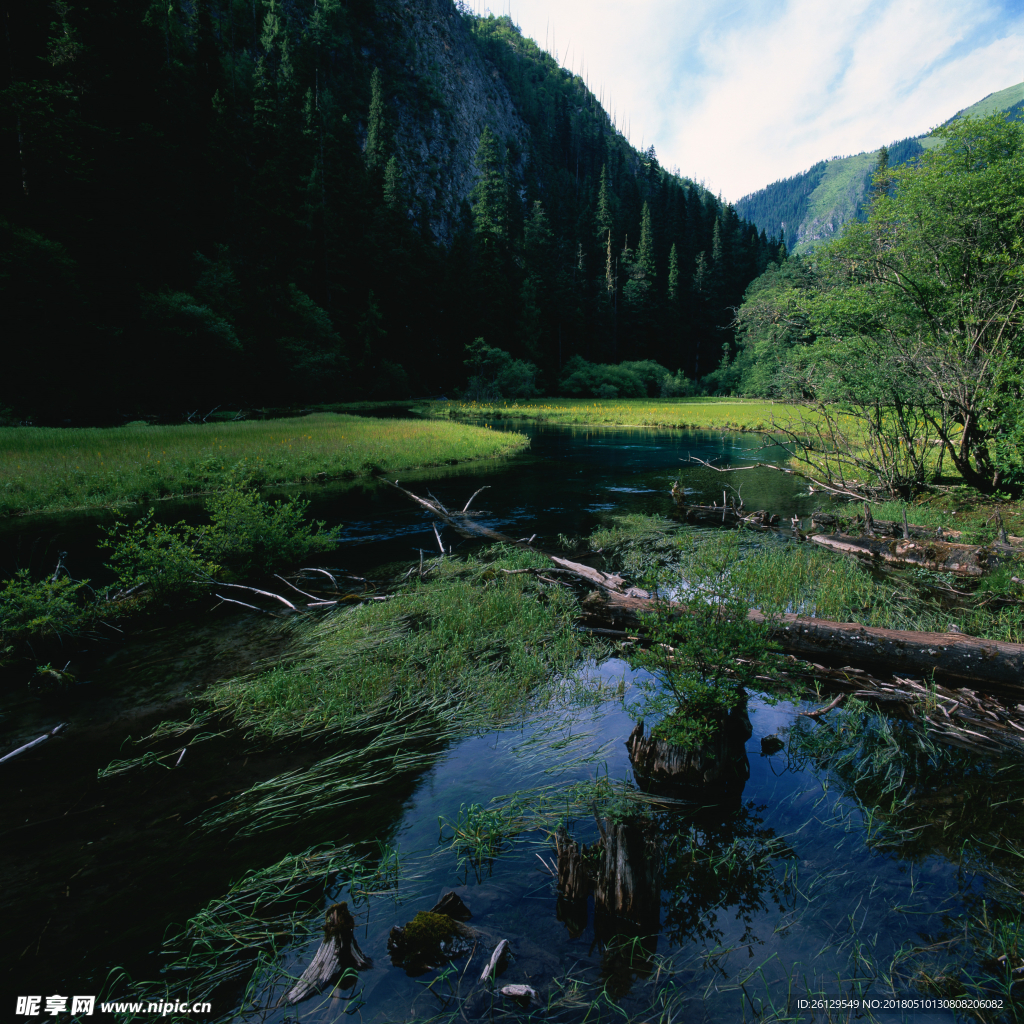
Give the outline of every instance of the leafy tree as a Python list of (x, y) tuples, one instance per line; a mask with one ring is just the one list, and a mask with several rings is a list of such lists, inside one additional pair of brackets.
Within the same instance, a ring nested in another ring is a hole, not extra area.
[[(960, 118), (934, 132), (943, 144), (925, 153), (917, 164), (879, 173), (879, 185), (892, 181), (892, 188), (878, 188), (867, 224), (852, 224), (844, 236), (824, 249), (817, 262), (824, 286), (809, 308), (811, 329), (818, 335), (818, 393), (825, 398), (845, 400), (864, 412), (871, 404), (887, 412), (869, 415), (881, 433), (875, 440), (895, 450), (921, 444), (924, 432), (936, 438), (965, 482), (985, 492), (1024, 486), (1024, 471), (1013, 444), (1004, 444), (1007, 427), (1018, 423), (1022, 396), (1020, 368), (1024, 301), (1024, 127), (998, 114), (984, 119)], [(912, 475), (898, 484), (902, 492), (922, 485), (922, 454)], [(928, 431), (909, 426), (924, 423)]]
[(464, 361), (471, 375), (465, 396), (471, 400), (486, 401), (504, 398), (532, 398), (539, 393), (536, 385), (537, 367), (532, 363), (514, 359), (507, 351), (488, 345), (483, 338), (478, 338), (465, 348), (468, 358)]

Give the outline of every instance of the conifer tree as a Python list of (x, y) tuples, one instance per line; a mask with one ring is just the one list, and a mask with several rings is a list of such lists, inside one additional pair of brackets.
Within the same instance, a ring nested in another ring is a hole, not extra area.
[(509, 198), (507, 161), (505, 149), (489, 127), (485, 126), (480, 138), (475, 158), (475, 164), (481, 175), (471, 194), (473, 206), (474, 231), (487, 247), (505, 241), (508, 235)]
[(385, 203), (389, 208), (398, 209), (403, 203), (403, 175), (396, 156), (392, 155), (387, 162), (384, 173), (383, 195)]
[(603, 164), (601, 171), (598, 193), (596, 223), (597, 229), (597, 235), (600, 240), (610, 239), (613, 228), (613, 220), (608, 185), (607, 164)]
[(679, 272), (677, 244), (673, 242), (670, 249), (668, 267), (667, 296), (669, 302), (675, 304), (679, 298)]
[(644, 201), (642, 209), (641, 224), (641, 234), (634, 267), (634, 277), (648, 281), (653, 282), (656, 276), (652, 227), (650, 209), (648, 202)]
[(383, 77), (379, 66), (371, 73), (371, 98), (367, 126), (367, 134), (365, 151), (367, 167), (372, 171), (384, 168), (387, 160), (387, 152), (390, 147), (390, 141), (388, 137), (386, 111), (383, 90)]

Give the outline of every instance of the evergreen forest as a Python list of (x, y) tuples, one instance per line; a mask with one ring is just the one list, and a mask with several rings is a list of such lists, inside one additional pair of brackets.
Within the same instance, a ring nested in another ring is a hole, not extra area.
[(430, 395), (525, 397), (541, 393), (613, 396), (685, 394), (720, 363), (744, 289), (785, 251), (699, 185), (661, 168), (655, 150), (632, 147), (581, 78), (567, 71), (504, 17), (478, 17), (447, 0), (168, 0), (115, 0), (98, 6), (60, 0), (10, 8), (4, 39), (0, 269), (5, 311), (6, 365), (0, 383), (0, 414), (6, 423), (118, 423), (142, 417), (175, 421), (219, 408), (269, 408)]

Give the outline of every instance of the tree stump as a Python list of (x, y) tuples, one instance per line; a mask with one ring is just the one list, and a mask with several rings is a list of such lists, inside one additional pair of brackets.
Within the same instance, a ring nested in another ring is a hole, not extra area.
[(639, 720), (626, 742), (629, 757), (639, 784), (648, 791), (705, 803), (726, 803), (738, 800), (749, 777), (750, 771), (745, 744), (752, 734), (752, 728), (744, 706), (727, 713), (709, 741), (698, 747), (681, 746), (645, 734), (643, 719)]

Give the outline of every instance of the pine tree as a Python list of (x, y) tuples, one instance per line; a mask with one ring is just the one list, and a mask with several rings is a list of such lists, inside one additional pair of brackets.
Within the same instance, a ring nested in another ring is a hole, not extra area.
[(596, 222), (597, 236), (600, 240), (610, 239), (613, 228), (613, 219), (608, 187), (607, 164), (602, 165), (598, 193)]
[(384, 173), (383, 196), (385, 204), (392, 209), (397, 209), (402, 206), (404, 201), (403, 190), (403, 175), (396, 156), (392, 155), (388, 160)]
[(648, 202), (644, 201), (642, 209), (640, 239), (633, 270), (634, 279), (647, 281), (653, 284), (656, 274), (654, 255), (653, 235), (650, 210)]
[(387, 159), (387, 152), (390, 147), (390, 141), (388, 137), (386, 111), (383, 90), (383, 77), (379, 67), (374, 69), (371, 76), (371, 99), (368, 118), (365, 152), (367, 166), (371, 171), (381, 169), (385, 166)]
[(679, 273), (677, 245), (673, 242), (670, 249), (668, 267), (667, 297), (670, 303), (675, 304), (679, 298)]
[(480, 138), (475, 158), (475, 164), (481, 175), (471, 194), (473, 206), (474, 231), (487, 247), (505, 241), (508, 235), (509, 198), (507, 162), (505, 148), (489, 128), (485, 126)]

